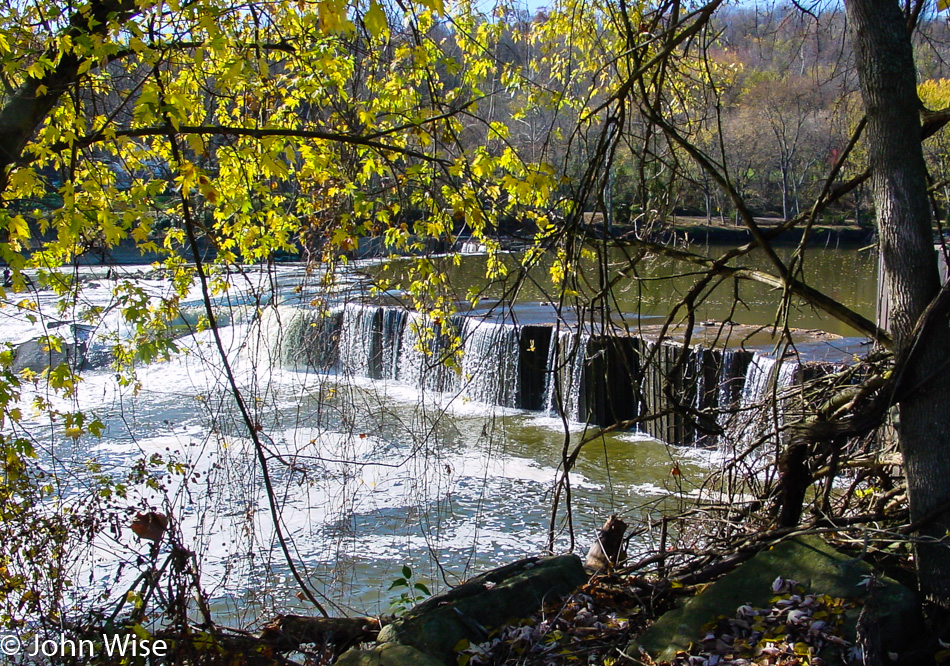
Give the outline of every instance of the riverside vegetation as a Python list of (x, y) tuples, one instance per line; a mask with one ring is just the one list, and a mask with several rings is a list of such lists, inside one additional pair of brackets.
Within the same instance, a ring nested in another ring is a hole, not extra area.
[[(7, 646), (136, 635), (155, 663), (328, 663), (375, 622), (332, 617), (362, 611), (330, 591), (356, 552), (385, 549), (371, 538), (399, 523), (449, 588), (479, 560), (484, 498), (499, 491), (521, 512), (522, 554), (578, 548), (576, 528), (598, 510), (634, 511), (612, 486), (621, 466), (615, 438), (644, 430), (662, 438), (666, 486), (648, 506), (596, 585), (490, 646), (457, 645), (461, 660), (643, 662), (629, 641), (680, 597), (789, 537), (814, 532), (914, 589), (923, 620), (908, 642), (882, 652), (870, 600), (854, 659), (920, 663), (945, 660), (950, 628), (950, 455), (949, 290), (938, 268), (948, 210), (946, 26), (943, 3), (849, 0), (842, 6), (729, 7), (721, 0), (703, 3), (567, 0), (541, 10), (438, 0), (248, 0), (96, 0), (65, 2), (7, 3), (0, 13), (0, 257), (9, 269), (0, 292), (7, 347), (0, 353), (0, 626)], [(712, 647), (692, 659), (818, 663), (808, 640), (841, 638), (826, 628), (843, 603), (819, 590), (801, 591), (781, 575), (775, 609), (750, 607), (710, 632)], [(463, 414), (514, 372), (558, 427), (547, 466), (524, 465), (513, 478), (463, 469), (475, 451), (504, 452), (519, 441), (510, 412), (469, 423)], [(808, 277), (812, 242), (822, 225), (847, 221), (876, 234), (883, 301), (875, 316)], [(834, 363), (801, 365), (817, 332), (797, 327), (798, 310), (818, 311), (861, 339)], [(670, 223), (683, 214), (746, 228), (749, 237), (727, 248), (685, 243)], [(764, 376), (754, 405), (720, 382), (733, 348), (753, 345), (745, 376)], [(769, 636), (805, 619), (793, 645), (724, 651), (742, 628)], [(721, 457), (706, 481), (677, 448), (714, 439)], [(479, 280), (461, 287), (450, 278), (464, 242), (482, 250)], [(472, 545), (452, 551), (465, 565), (455, 572), (437, 557), (447, 525)], [(466, 353), (490, 329), (487, 348), (517, 352), (514, 369)], [(603, 459), (602, 505), (578, 465), (593, 455)], [(533, 651), (570, 635), (596, 638), (597, 650)], [(273, 597), (303, 613), (268, 620), (232, 612), (236, 594), (252, 613), (276, 613)], [(389, 387), (412, 376), (416, 407), (393, 409)], [(97, 273), (82, 267), (118, 257), (154, 261), (147, 274), (115, 265)], [(751, 297), (774, 303), (769, 319), (736, 324)], [(415, 565), (402, 576), (411, 603), (428, 590)], [(643, 307), (656, 280), (675, 285), (673, 298)], [(543, 507), (523, 490), (539, 470), (547, 476)], [(593, 397), (610, 406), (620, 387), (632, 396), (624, 409), (591, 410)], [(421, 504), (386, 505), (400, 482)], [(141, 400), (158, 378), (165, 382), (159, 408)], [(385, 357), (398, 319), (401, 360)], [(704, 307), (725, 292), (727, 305), (707, 317)], [(55, 661), (96, 661), (101, 655), (53, 655)], [(295, 634), (294, 621), (319, 632)]]

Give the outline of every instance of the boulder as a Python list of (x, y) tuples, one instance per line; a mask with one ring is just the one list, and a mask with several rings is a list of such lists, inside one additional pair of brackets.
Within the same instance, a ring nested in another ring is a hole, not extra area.
[(515, 619), (530, 616), (541, 608), (542, 604), (566, 596), (589, 579), (579, 558), (573, 554), (547, 558), (527, 558), (480, 575), (445, 593), (434, 596), (413, 608), (380, 631), (378, 642), (382, 644), (398, 643), (418, 649), (445, 664), (456, 665), (459, 644), (484, 642), (493, 630)]
[(71, 368), (81, 367), (85, 350), (85, 344), (64, 343), (59, 351), (50, 349), (42, 338), (37, 338), (22, 343), (17, 346), (12, 365), (13, 371), (18, 373), (26, 369), (36, 372), (40, 372), (47, 368), (54, 368), (66, 361)]
[(93, 337), (97, 328), (93, 325), (51, 321), (46, 324), (47, 329), (58, 329), (69, 328), (69, 334), (59, 330), (55, 333), (62, 338), (61, 349), (57, 351), (49, 348), (45, 337), (39, 337), (17, 344), (11, 369), (18, 373), (28, 369), (38, 373), (48, 368), (54, 368), (65, 362), (73, 370), (85, 370), (106, 367), (114, 361), (114, 356), (110, 347), (104, 345)]
[(890, 578), (874, 576), (879, 586), (869, 586), (868, 582), (875, 570), (867, 563), (844, 555), (817, 537), (805, 536), (783, 542), (747, 561), (677, 608), (666, 613), (628, 648), (636, 651), (640, 647), (657, 661), (670, 661), (678, 651), (684, 651), (703, 637), (703, 626), (720, 617), (734, 618), (738, 607), (747, 604), (755, 608), (769, 607), (773, 595), (771, 584), (778, 577), (796, 580), (808, 593), (823, 594), (855, 602), (859, 606), (847, 612), (841, 637), (853, 643), (860, 607), (873, 595), (877, 624), (888, 629), (882, 640), (884, 651), (899, 652), (915, 635), (922, 620), (916, 594)]
[(442, 666), (442, 662), (429, 655), (424, 653), (413, 647), (396, 643), (385, 643), (369, 649), (351, 649), (342, 654), (335, 663), (335, 666)]

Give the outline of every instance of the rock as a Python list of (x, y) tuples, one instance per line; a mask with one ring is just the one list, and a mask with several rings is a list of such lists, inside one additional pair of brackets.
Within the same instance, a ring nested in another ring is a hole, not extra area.
[(35, 372), (40, 372), (47, 368), (54, 368), (64, 362), (68, 363), (71, 368), (77, 368), (81, 365), (85, 348), (84, 344), (63, 343), (60, 351), (49, 348), (43, 338), (38, 338), (19, 344), (16, 351), (12, 365), (12, 371), (19, 373), (25, 369), (29, 369)]
[(38, 373), (48, 368), (54, 368), (64, 362), (74, 371), (102, 368), (110, 365), (114, 360), (112, 349), (94, 338), (96, 326), (58, 321), (50, 321), (45, 324), (47, 329), (56, 329), (69, 328), (69, 334), (59, 329), (56, 333), (61, 339), (61, 349), (57, 351), (49, 348), (45, 337), (38, 337), (16, 345), (12, 366), (12, 370), (17, 373), (27, 369)]
[[(883, 587), (868, 585), (868, 579), (875, 571), (865, 562), (847, 557), (816, 537), (807, 536), (784, 542), (759, 554), (661, 618), (638, 638), (637, 644), (658, 661), (671, 661), (677, 652), (685, 650), (703, 637), (703, 626), (720, 616), (735, 617), (737, 607), (747, 604), (755, 608), (768, 607), (773, 596), (771, 585), (777, 576), (797, 581), (809, 592), (865, 603), (872, 593), (875, 608), (879, 609), (879, 624), (889, 629), (882, 638), (883, 650), (891, 652), (900, 652), (915, 634), (922, 621), (919, 604), (914, 593), (902, 585), (888, 578), (876, 577)], [(847, 611), (842, 637), (853, 644), (860, 606)]]
[(369, 649), (351, 649), (342, 654), (335, 663), (336, 666), (442, 666), (441, 662), (429, 655), (424, 653), (413, 647), (396, 643), (386, 643)]
[(529, 616), (539, 610), (543, 603), (568, 595), (588, 580), (580, 559), (573, 554), (548, 558), (528, 558), (482, 574), (443, 594), (434, 596), (413, 608), (380, 631), (378, 643), (399, 643), (417, 648), (445, 664), (457, 664), (457, 646), (464, 641), (479, 643), (487, 639), (491, 631), (515, 619)]
[(115, 358), (111, 348), (105, 346), (97, 345), (86, 349), (82, 369), (96, 369), (106, 367), (112, 364)]

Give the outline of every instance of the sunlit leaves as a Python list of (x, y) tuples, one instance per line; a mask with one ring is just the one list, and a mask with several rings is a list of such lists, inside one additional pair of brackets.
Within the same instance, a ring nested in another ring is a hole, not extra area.
[(375, 0), (371, 0), (369, 8), (364, 17), (364, 23), (367, 29), (373, 37), (378, 38), (384, 36), (388, 33), (388, 24), (386, 16), (380, 4)]
[[(562, 109), (577, 98), (548, 86), (532, 87), (521, 66), (498, 55), (512, 30), (501, 15), (481, 15), (475, 7), (449, 18), (444, 0), (393, 3), (386, 0), (325, 0), (255, 4), (252, 10), (212, 1), (140, 3), (101, 29), (87, 33), (66, 30), (70, 15), (57, 3), (43, 1), (12, 6), (0, 19), (0, 67), (12, 91), (28, 77), (41, 78), (64, 61), (76, 63), (68, 86), (42, 86), (35, 94), (57, 102), (36, 128), (18, 166), (9, 172), (0, 227), (4, 233), (0, 254), (13, 268), (13, 292), (26, 289), (21, 269), (30, 266), (40, 289), (55, 293), (62, 315), (93, 322), (107, 311), (123, 318), (122, 336), (110, 340), (119, 384), (134, 391), (136, 367), (168, 359), (181, 348), (181, 304), (194, 295), (196, 268), (189, 264), (194, 243), (209, 250), (204, 267), (212, 296), (225, 293), (232, 264), (262, 263), (302, 253), (321, 265), (323, 284), (333, 281), (333, 264), (345, 261), (369, 241), (397, 253), (417, 254), (391, 286), (405, 290), (412, 305), (426, 313), (416, 332), (420, 346), (431, 351), (437, 335), (451, 340), (447, 357), (433, 360), (457, 366), (461, 347), (449, 323), (459, 304), (443, 272), (425, 251), (453, 247), (461, 233), (488, 247), (487, 272), (500, 277), (507, 271), (494, 231), (503, 218), (542, 222), (555, 219), (558, 184), (543, 156), (522, 155), (517, 115), (534, 103)], [(57, 411), (57, 401), (74, 397), (82, 384), (73, 364), (58, 361), (45, 371), (8, 372), (13, 354), (6, 350), (0, 400), (8, 478), (21, 485), (0, 488), (23, 499), (15, 510), (27, 513), (44, 490), (24, 472), (28, 439), (6, 435), (26, 419), (46, 415), (58, 441), (101, 437), (105, 425), (89, 413)], [(108, 255), (117, 249), (160, 252), (165, 259), (161, 294), (121, 280), (110, 281), (111, 305), (85, 309), (76, 305), (87, 287), (68, 270), (84, 254)], [(32, 403), (35, 411), (18, 407), (20, 383), (50, 391)], [(108, 499), (124, 496), (125, 488), (100, 475), (98, 493)], [(510, 93), (518, 96), (502, 113), (490, 110)], [(44, 341), (50, 351), (65, 349), (64, 341), (52, 336)], [(212, 324), (207, 312), (197, 324), (199, 330)], [(27, 247), (43, 244), (27, 256)]]

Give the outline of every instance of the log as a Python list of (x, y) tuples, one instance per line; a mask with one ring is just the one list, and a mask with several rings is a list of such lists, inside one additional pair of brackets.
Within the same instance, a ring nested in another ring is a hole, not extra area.
[(334, 654), (338, 654), (361, 643), (375, 641), (382, 625), (382, 619), (371, 617), (337, 618), (311, 617), (295, 615), (283, 615), (266, 625), (261, 633), (261, 640), (271, 646), (278, 652), (296, 651), (302, 644), (314, 644), (322, 646), (332, 646)]

